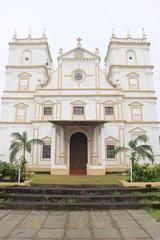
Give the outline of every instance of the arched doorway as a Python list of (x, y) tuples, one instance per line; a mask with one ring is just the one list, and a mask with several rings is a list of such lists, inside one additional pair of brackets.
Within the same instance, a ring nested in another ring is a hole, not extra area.
[(87, 149), (87, 139), (86, 135), (80, 132), (77, 132), (72, 135), (70, 139), (70, 174), (78, 174), (76, 175), (82, 174), (86, 174), (87, 166), (87, 160), (88, 156)]

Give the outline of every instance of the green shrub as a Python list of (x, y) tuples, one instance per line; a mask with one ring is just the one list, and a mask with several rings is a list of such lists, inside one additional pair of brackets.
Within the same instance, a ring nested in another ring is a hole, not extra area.
[(8, 175), (8, 163), (0, 161), (0, 180), (3, 180), (4, 177)]
[(7, 174), (9, 178), (9, 180), (15, 182), (13, 181), (17, 181), (18, 177), (18, 168), (15, 164), (9, 163), (8, 166), (8, 174)]
[[(149, 182), (147, 181), (153, 182), (160, 181), (160, 165), (152, 165), (146, 164), (140, 165), (137, 163), (136, 162), (133, 166), (133, 181), (136, 182)], [(127, 172), (127, 179), (129, 178), (130, 180), (130, 172)]]
[[(14, 182), (18, 180), (18, 177), (19, 167), (17, 163), (16, 164), (12, 163), (8, 163), (0, 161), (0, 181), (9, 181)], [(26, 179), (30, 179), (30, 172), (28, 171), (26, 171), (26, 163), (25, 161), (21, 161), (20, 165), (21, 171), (20, 169), (21, 181), (25, 181)]]

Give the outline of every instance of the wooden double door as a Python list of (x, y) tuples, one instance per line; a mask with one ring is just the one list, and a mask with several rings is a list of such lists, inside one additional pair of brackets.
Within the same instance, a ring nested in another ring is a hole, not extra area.
[(87, 170), (87, 160), (88, 156), (87, 145), (87, 139), (86, 135), (80, 132), (76, 132), (78, 133), (73, 134), (70, 139), (70, 174), (77, 175), (81, 175), (86, 174)]

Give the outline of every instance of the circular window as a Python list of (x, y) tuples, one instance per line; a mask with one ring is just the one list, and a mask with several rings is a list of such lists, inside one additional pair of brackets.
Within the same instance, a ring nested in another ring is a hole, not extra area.
[(81, 70), (77, 70), (73, 72), (72, 76), (75, 81), (81, 81), (85, 79), (85, 73)]
[(77, 80), (82, 80), (83, 79), (83, 75), (82, 72), (76, 72), (74, 76), (74, 79)]
[(30, 58), (26, 57), (25, 60), (28, 61), (29, 59)]
[(130, 55), (129, 59), (132, 60), (132, 57)]

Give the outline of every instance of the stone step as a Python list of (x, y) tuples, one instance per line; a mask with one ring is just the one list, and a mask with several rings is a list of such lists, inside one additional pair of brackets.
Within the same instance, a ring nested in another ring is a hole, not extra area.
[(153, 205), (153, 207), (160, 206), (159, 200), (160, 192), (160, 188), (130, 188), (98, 186), (91, 187), (87, 186), (82, 187), (74, 185), (65, 187), (61, 187), (57, 186), (43, 187), (10, 187), (0, 188), (0, 208), (21, 209), (33, 209), (48, 210), (52, 209), (61, 210), (78, 210), (85, 209), (83, 210), (118, 209), (123, 209), (130, 208), (128, 209), (140, 208)]
[(134, 202), (120, 202), (115, 204), (115, 203), (106, 202), (106, 203), (93, 202), (83, 203), (63, 203), (39, 202), (19, 201), (13, 201), (11, 202), (7, 202), (0, 206), (1, 209), (8, 209), (27, 210), (96, 210), (115, 209), (136, 209), (149, 207), (152, 208), (160, 208), (160, 204), (142, 204)]
[(63, 200), (66, 202), (70, 200), (74, 200), (77, 202), (100, 202), (108, 200), (111, 201), (117, 201), (115, 202), (122, 201), (129, 201), (148, 200), (159, 200), (160, 196), (155, 193), (150, 195), (134, 195), (130, 194), (122, 195), (114, 195), (116, 194), (110, 195), (94, 195), (92, 196), (91, 194), (81, 195), (57, 195), (51, 194), (53, 195), (39, 194), (26, 194), (22, 193), (20, 194), (14, 193), (16, 194), (11, 193), (13, 194), (0, 194), (0, 199), (9, 200), (21, 200), (34, 201), (51, 202), (55, 201), (54, 202), (58, 201)]
[(68, 195), (83, 195), (92, 194), (107, 195), (105, 194), (111, 195), (116, 192), (120, 193), (121, 194), (129, 194), (136, 191), (137, 192), (144, 192), (142, 193), (151, 192), (160, 192), (160, 189), (158, 188), (121, 188), (123, 187), (116, 188), (100, 186), (98, 187), (87, 187), (89, 186), (81, 187), (74, 186), (68, 187), (70, 186), (64, 187), (60, 187), (56, 185), (57, 186), (47, 187), (6, 187), (0, 188), (0, 193), (16, 193), (37, 194), (41, 194)]

